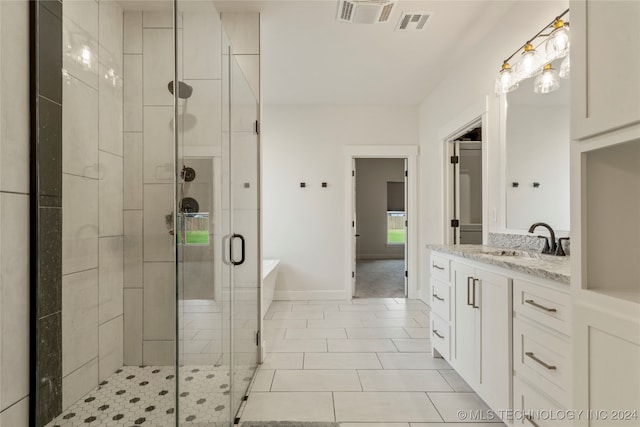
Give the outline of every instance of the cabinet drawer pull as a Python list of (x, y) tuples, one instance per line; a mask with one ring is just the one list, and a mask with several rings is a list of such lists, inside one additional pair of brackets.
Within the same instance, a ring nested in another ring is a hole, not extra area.
[(525, 300), (525, 303), (529, 304), (533, 306), (544, 310), (548, 312), (555, 312), (558, 311), (554, 308), (549, 308), (544, 306), (537, 303), (533, 300)]
[(467, 305), (469, 306), (473, 306), (472, 301), (471, 303), (470, 292), (471, 282), (473, 279), (473, 277), (467, 277)]
[(444, 298), (439, 297), (437, 294), (433, 294), (433, 298), (434, 298), (440, 301), (444, 301)]
[(539, 364), (543, 366), (547, 369), (552, 370), (556, 370), (556, 366), (550, 365), (541, 360), (535, 356), (533, 352), (526, 352), (525, 355), (532, 359)]
[(432, 262), (432, 267), (439, 270), (444, 270), (445, 268), (438, 265), (434, 262)]
[(476, 304), (476, 283), (479, 283), (479, 279), (473, 278), (473, 296), (472, 307), (477, 309), (481, 308), (477, 305)]
[(535, 427), (539, 427), (539, 425), (533, 421), (533, 417), (530, 415), (525, 415), (525, 419), (533, 426)]
[(442, 339), (444, 339), (444, 336), (440, 335), (437, 330), (433, 330), (433, 334)]

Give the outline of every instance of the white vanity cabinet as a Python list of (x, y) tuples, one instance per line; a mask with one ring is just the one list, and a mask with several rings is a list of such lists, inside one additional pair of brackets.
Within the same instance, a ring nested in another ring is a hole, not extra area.
[(541, 279), (527, 278), (513, 278), (513, 304), (514, 308), (513, 327), (513, 368), (514, 374), (513, 397), (514, 409), (518, 415), (527, 414), (527, 420), (522, 417), (515, 420), (516, 424), (522, 423), (541, 427), (557, 425), (559, 421), (566, 422), (566, 420), (550, 419), (545, 411), (553, 410), (560, 411), (572, 408), (572, 376), (571, 335), (572, 309), (569, 286)]
[(517, 411), (513, 420), (506, 418), (505, 422), (538, 426), (551, 426), (559, 420), (537, 419), (541, 411), (572, 409), (572, 306), (569, 284), (538, 277), (508, 267), (502, 261), (499, 266), (483, 262), (486, 258), (469, 259), (466, 251), (473, 253), (474, 249), (449, 246), (444, 249), (460, 256), (434, 251), (431, 258), (431, 306), (432, 344), (434, 351), (443, 356), (460, 375), (495, 412), (510, 417), (505, 411), (512, 409)]
[(451, 281), (453, 285), (455, 337), (451, 364), (458, 372), (477, 392), (489, 406), (497, 410), (510, 407), (511, 351), (511, 294), (510, 279), (487, 268), (465, 262), (451, 261)]
[(572, 85), (571, 122), (572, 139), (581, 140), (619, 128), (640, 122), (640, 77), (640, 2), (619, 0), (606, 1), (598, 0), (573, 0), (570, 2), (572, 39), (571, 44), (571, 81)]
[(432, 345), (434, 350), (449, 362), (473, 389), (495, 410), (510, 408), (511, 396), (511, 315), (512, 311), (510, 279), (489, 266), (436, 252), (430, 258), (431, 284), (431, 307)]
[(450, 259), (436, 255), (432, 255), (430, 261), (431, 283), (431, 296), (430, 300), (431, 314), (431, 338), (432, 348), (436, 350), (438, 354), (448, 361), (450, 361), (451, 352), (452, 336), (451, 319), (452, 321), (452, 309), (450, 279)]

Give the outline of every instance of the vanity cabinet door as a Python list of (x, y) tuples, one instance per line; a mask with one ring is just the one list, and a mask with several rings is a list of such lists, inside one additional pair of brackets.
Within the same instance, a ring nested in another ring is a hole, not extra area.
[(455, 347), (452, 363), (460, 375), (474, 388), (479, 382), (479, 355), (478, 351), (480, 347), (479, 339), (480, 311), (473, 306), (473, 281), (475, 274), (475, 269), (464, 264), (452, 262), (451, 266), (455, 297), (455, 313), (454, 317), (455, 333)]
[(509, 386), (512, 374), (511, 365), (512, 356), (511, 335), (511, 322), (512, 304), (510, 279), (501, 275), (481, 269), (476, 269), (477, 284), (476, 289), (476, 297), (481, 315), (480, 320), (480, 394), (489, 406), (493, 408), (509, 408), (511, 392)]
[(509, 408), (511, 392), (510, 385), (512, 372), (511, 367), (511, 315), (512, 311), (510, 279), (494, 272), (455, 262), (451, 262), (451, 267), (455, 298), (455, 348), (451, 363), (458, 372), (492, 408)]
[(618, 128), (640, 122), (640, 25), (640, 2), (616, 0), (612, 1), (590, 0), (575, 0), (570, 2), (572, 39), (571, 44), (571, 90), (572, 94), (571, 107), (571, 132), (573, 140), (580, 140)]

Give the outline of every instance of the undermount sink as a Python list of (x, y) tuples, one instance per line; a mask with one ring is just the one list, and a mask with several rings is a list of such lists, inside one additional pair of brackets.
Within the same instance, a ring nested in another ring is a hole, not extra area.
[(537, 260), (541, 259), (539, 254), (526, 251), (518, 250), (486, 250), (481, 252), (482, 254), (491, 256), (502, 257), (507, 257), (515, 259), (524, 260)]

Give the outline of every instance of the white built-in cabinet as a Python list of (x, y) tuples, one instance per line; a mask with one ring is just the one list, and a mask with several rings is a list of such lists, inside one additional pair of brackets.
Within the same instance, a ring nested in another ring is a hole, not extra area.
[(571, 18), (571, 77), (572, 83), (571, 130), (573, 139), (582, 139), (640, 122), (640, 24), (640, 2), (625, 0), (578, 0), (570, 2)]
[(573, 379), (573, 408), (591, 414), (573, 423), (582, 426), (640, 425), (640, 24), (640, 2), (580, 0), (570, 3), (572, 36), (571, 57), (572, 76), (571, 125), (571, 192), (572, 256), (571, 275)]

